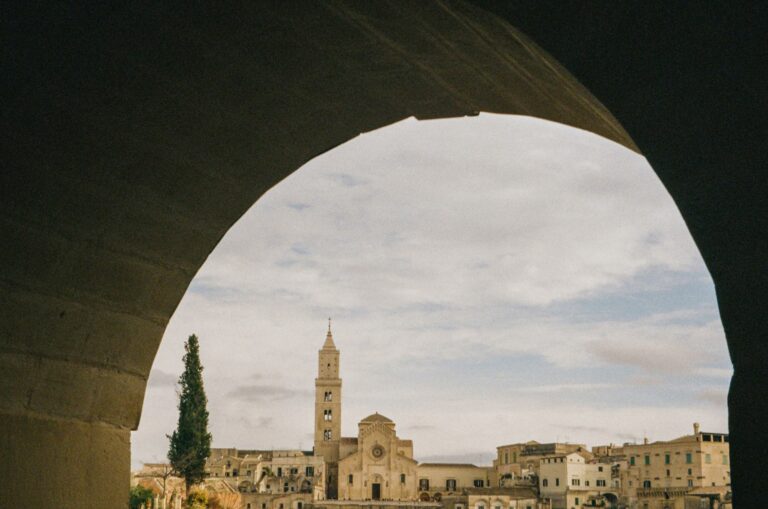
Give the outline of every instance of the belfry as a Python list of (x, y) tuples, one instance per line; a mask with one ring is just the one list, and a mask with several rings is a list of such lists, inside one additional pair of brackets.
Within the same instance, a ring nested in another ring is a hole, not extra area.
[(315, 419), (314, 442), (314, 454), (324, 458), (326, 465), (326, 494), (328, 498), (336, 498), (338, 490), (338, 471), (339, 449), (341, 434), (341, 413), (342, 381), (339, 375), (339, 367), (340, 353), (334, 343), (331, 328), (331, 319), (329, 318), (328, 330), (325, 341), (318, 354), (318, 375), (315, 381)]

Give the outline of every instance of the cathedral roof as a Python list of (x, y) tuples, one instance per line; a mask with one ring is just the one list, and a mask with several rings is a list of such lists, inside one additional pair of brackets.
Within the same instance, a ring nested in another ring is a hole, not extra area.
[(393, 423), (394, 421), (376, 412), (361, 420), (360, 422), (376, 422)]

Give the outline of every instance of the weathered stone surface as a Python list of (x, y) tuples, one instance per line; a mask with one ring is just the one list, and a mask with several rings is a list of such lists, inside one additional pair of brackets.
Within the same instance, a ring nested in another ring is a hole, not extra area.
[[(0, 407), (3, 454), (19, 461), (0, 478), (39, 498), (16, 507), (122, 507), (128, 480), (127, 431), (138, 422), (145, 380), (164, 327), (197, 269), (227, 230), (263, 193), (312, 158), (360, 134), (410, 116), (425, 119), (488, 112), (532, 115), (588, 130), (644, 153), (677, 203), (713, 275), (736, 374), (730, 396), (733, 481), (738, 504), (748, 507), (768, 486), (749, 471), (760, 462), (762, 392), (768, 361), (768, 317), (763, 304), (768, 294), (768, 181), (765, 177), (765, 79), (756, 77), (763, 64), (765, 18), (758, 8), (741, 12), (726, 6), (645, 8), (644, 4), (475, 1), (484, 9), (462, 2), (285, 2), (227, 7), (142, 5), (37, 8), (20, 3), (3, 10), (2, 88), (3, 170), (0, 174), (0, 233), (7, 249), (0, 250)], [(46, 480), (74, 497), (66, 499), (38, 485), (40, 462), (53, 430), (59, 430), (79, 447), (58, 444), (45, 463)], [(126, 474), (106, 478), (107, 464)], [(65, 467), (72, 461), (85, 466), (81, 472)], [(84, 445), (98, 441), (99, 455)]]
[(103, 425), (35, 418), (31, 416), (15, 416), (3, 415), (0, 424), (0, 476), (3, 480), (0, 492), (0, 508), (66, 508), (89, 509), (126, 508), (130, 459), (130, 432)]

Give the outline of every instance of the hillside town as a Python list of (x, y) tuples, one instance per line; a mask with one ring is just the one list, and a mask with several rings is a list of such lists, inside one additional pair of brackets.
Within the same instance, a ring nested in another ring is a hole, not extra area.
[[(315, 383), (314, 449), (310, 450), (245, 450), (234, 448), (213, 448), (206, 464), (206, 477), (201, 487), (215, 498), (222, 509), (497, 509), (581, 509), (591, 507), (623, 509), (731, 509), (729, 437), (726, 433), (704, 431), (694, 422), (690, 434), (665, 440), (591, 446), (579, 443), (541, 443), (534, 440), (498, 446), (493, 464), (484, 466), (461, 463), (419, 463), (414, 457), (414, 441), (398, 437), (395, 421), (376, 412), (360, 420), (356, 436), (341, 435), (342, 383), (340, 376), (340, 351), (336, 348), (330, 326), (318, 357), (318, 373)], [(167, 464), (147, 464), (132, 475), (132, 485), (150, 489), (154, 496), (145, 505), (146, 509), (181, 509), (185, 493), (183, 480), (173, 476)]]

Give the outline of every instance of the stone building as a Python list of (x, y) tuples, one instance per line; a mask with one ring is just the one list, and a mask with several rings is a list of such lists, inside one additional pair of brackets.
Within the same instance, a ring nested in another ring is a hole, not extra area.
[(241, 450), (231, 449), (213, 449), (206, 465), (207, 478), (206, 487), (210, 487), (215, 491), (223, 491), (210, 483), (219, 481), (236, 490), (241, 496), (243, 509), (302, 509), (305, 504), (311, 501), (324, 498), (325, 472), (323, 459), (307, 451), (289, 450)]
[(339, 463), (338, 469), (339, 475), (338, 496), (339, 500), (393, 500), (404, 501), (417, 499), (416, 483), (417, 461), (413, 459), (413, 446), (411, 440), (400, 440), (396, 434), (394, 421), (375, 412), (359, 422), (357, 439), (353, 442), (349, 440), (345, 441), (344, 454)]
[(506, 485), (511, 481), (518, 479), (530, 479), (538, 476), (540, 460), (547, 456), (568, 454), (576, 452), (582, 455), (586, 460), (590, 460), (593, 456), (584, 444), (558, 443), (541, 443), (532, 440), (528, 442), (497, 446), (497, 457), (494, 461), (494, 466), (501, 484)]
[(575, 452), (574, 453), (546, 456), (540, 459), (539, 482), (539, 494), (541, 498), (550, 501), (552, 509), (579, 509), (583, 506), (606, 506), (615, 505), (619, 498), (619, 492), (611, 486), (611, 465), (599, 463), (588, 463), (582, 454)]
[(529, 487), (516, 487), (514, 488), (468, 488), (459, 495), (446, 496), (442, 498), (442, 509), (551, 509), (550, 505), (539, 500), (535, 490)]
[(495, 477), (495, 471), (493, 467), (480, 467), (472, 464), (448, 463), (423, 463), (418, 466), (418, 491), (421, 499), (435, 498), (439, 499), (449, 495), (455, 495), (474, 488), (487, 488), (492, 486), (492, 481)]
[(627, 467), (624, 473), (622, 499), (629, 507), (644, 509), (684, 509), (703, 500), (705, 504), (724, 501), (729, 497), (730, 487), (730, 462), (729, 435), (723, 433), (701, 432), (698, 422), (693, 424), (693, 434), (680, 437), (673, 440), (639, 444), (624, 444), (623, 451), (627, 458)]

